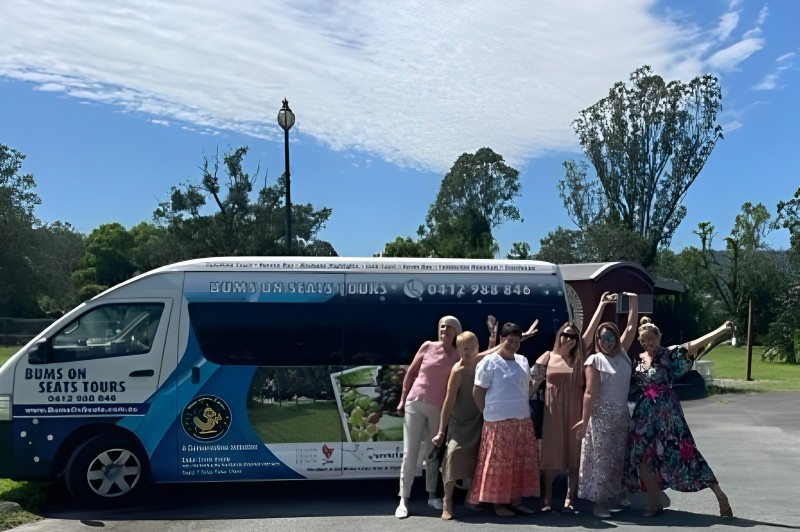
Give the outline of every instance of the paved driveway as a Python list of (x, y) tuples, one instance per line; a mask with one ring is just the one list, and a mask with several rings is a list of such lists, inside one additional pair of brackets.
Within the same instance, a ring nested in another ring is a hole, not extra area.
[(438, 519), (438, 513), (425, 505), (424, 494), (415, 490), (410, 518), (401, 521), (393, 518), (397, 481), (301, 482), (157, 486), (141, 506), (123, 510), (85, 511), (75, 509), (64, 493), (64, 501), (47, 510), (47, 519), (17, 528), (22, 531), (58, 532), (95, 529), (135, 531), (165, 530), (218, 531), (279, 530), (288, 532), (409, 530), (514, 530), (534, 524), (545, 530), (559, 530), (566, 527), (581, 529), (655, 530), (669, 528), (701, 530), (800, 530), (800, 392), (772, 392), (767, 393), (726, 394), (684, 403), (684, 409), (700, 449), (714, 470), (729, 498), (737, 518), (729, 521), (719, 518), (715, 498), (709, 490), (691, 494), (668, 492), (673, 504), (663, 516), (647, 519), (637, 510), (625, 511), (608, 520), (599, 520), (586, 511), (576, 516), (541, 515), (498, 519), (489, 512), (472, 513), (462, 507), (457, 507), (458, 522), (444, 522)]

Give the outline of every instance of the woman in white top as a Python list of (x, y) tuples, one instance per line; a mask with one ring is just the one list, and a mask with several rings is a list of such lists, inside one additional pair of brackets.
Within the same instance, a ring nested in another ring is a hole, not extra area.
[(528, 360), (524, 356), (516, 353), (522, 339), (522, 330), (515, 324), (506, 322), (501, 331), (501, 343), (497, 352), (486, 356), (477, 366), (473, 394), (476, 403), (484, 418), (477, 466), (467, 498), (467, 504), (492, 503), (496, 514), (500, 516), (511, 516), (516, 512), (530, 514), (535, 512), (522, 504), (522, 497), (539, 496), (539, 458), (537, 445), (528, 403), (531, 390)]
[(627, 402), (632, 366), (630, 359), (622, 346), (618, 328), (612, 322), (606, 322), (597, 327), (596, 344), (600, 352), (592, 355), (586, 361), (586, 388), (584, 395), (582, 420), (575, 425), (578, 437), (583, 438), (579, 478), (578, 493), (580, 497), (594, 502), (594, 515), (605, 518), (610, 517), (609, 506), (618, 502), (622, 487), (623, 462), (630, 418)]

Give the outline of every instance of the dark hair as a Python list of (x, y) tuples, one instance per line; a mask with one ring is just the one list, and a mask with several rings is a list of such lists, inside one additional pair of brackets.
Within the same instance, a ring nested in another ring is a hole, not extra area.
[(506, 337), (513, 335), (522, 338), (522, 331), (520, 327), (516, 324), (511, 322), (506, 322), (503, 326), (500, 333), (501, 338)]
[[(570, 351), (569, 355), (573, 357), (579, 354), (582, 358), (583, 352), (583, 344), (580, 333), (580, 328), (573, 321), (568, 321), (561, 326), (556, 334), (554, 345), (552, 351), (554, 351), (560, 346), (560, 338), (562, 335), (569, 336), (574, 336), (576, 341), (575, 346)], [(566, 332), (569, 329), (573, 329), (576, 331), (574, 335)]]

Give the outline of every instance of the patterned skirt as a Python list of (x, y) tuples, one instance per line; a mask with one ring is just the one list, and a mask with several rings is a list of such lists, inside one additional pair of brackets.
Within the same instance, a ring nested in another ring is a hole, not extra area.
[(493, 422), (485, 421), (483, 426), (477, 466), (467, 498), (468, 504), (477, 504), (481, 502), (500, 504), (508, 504), (513, 500), (525, 497), (538, 496), (540, 492), (539, 471), (539, 453), (531, 418), (511, 419)]
[(580, 498), (603, 504), (611, 504), (618, 500), (623, 490), (623, 466), (630, 422), (629, 410), (627, 404), (602, 401), (598, 401), (593, 408), (582, 446), (578, 493)]

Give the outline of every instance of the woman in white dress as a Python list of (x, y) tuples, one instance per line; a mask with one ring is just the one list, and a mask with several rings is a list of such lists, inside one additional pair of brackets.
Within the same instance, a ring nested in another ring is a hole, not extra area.
[(622, 345), (618, 328), (612, 322), (606, 322), (597, 327), (596, 344), (600, 352), (592, 355), (586, 360), (586, 388), (583, 401), (582, 420), (575, 425), (578, 437), (583, 438), (579, 478), (578, 496), (594, 502), (593, 515), (604, 518), (610, 517), (609, 506), (618, 502), (621, 494), (624, 456), (630, 420), (627, 399), (631, 378), (632, 364)]

